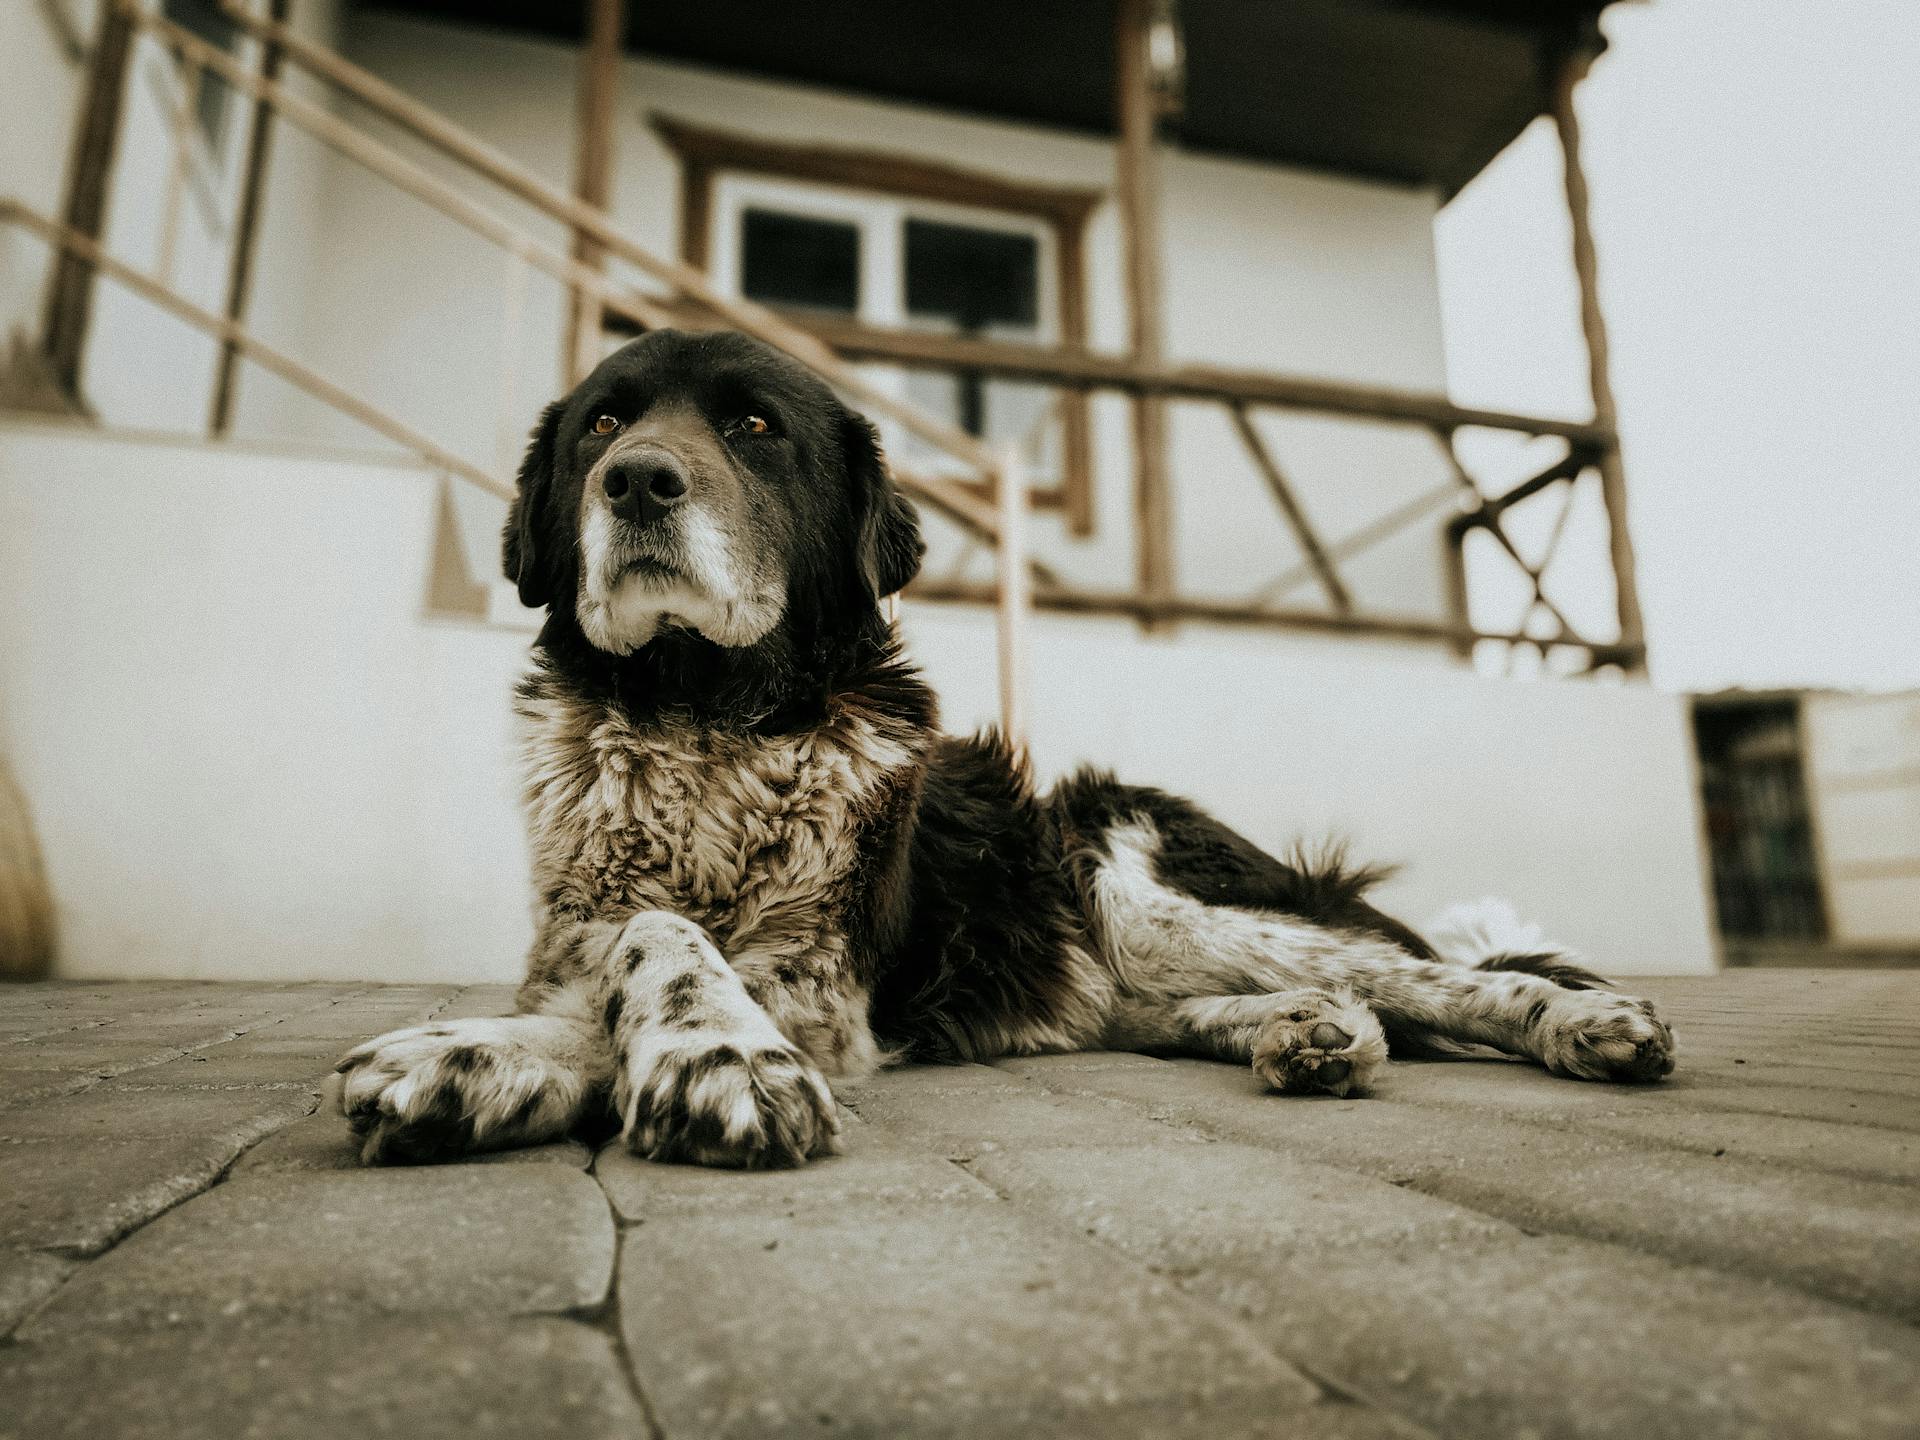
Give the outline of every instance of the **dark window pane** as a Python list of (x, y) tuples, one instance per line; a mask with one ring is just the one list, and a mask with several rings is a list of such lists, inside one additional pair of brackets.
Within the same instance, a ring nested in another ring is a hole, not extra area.
[[(217, 0), (163, 0), (161, 11), (165, 17), (209, 44), (229, 52), (235, 51), (237, 28), (221, 11)], [(209, 143), (217, 146), (224, 133), (230, 92), (227, 82), (209, 70), (202, 74), (197, 104), (197, 120)]]
[(859, 232), (854, 224), (749, 208), (742, 215), (741, 289), (747, 297), (761, 302), (844, 312), (857, 310), (859, 287)]
[(944, 319), (964, 331), (980, 331), (999, 325), (1030, 327), (1037, 323), (1038, 243), (1034, 236), (917, 219), (907, 219), (905, 237), (906, 303), (910, 316)]

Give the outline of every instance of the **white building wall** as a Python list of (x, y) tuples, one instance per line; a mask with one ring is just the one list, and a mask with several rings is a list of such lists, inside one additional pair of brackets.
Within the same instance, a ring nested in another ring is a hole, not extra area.
[(1809, 694), (1801, 707), (1810, 798), (1833, 942), (1843, 946), (1920, 946), (1920, 691), (1880, 695)]
[[(65, 975), (505, 980), (516, 978), (528, 933), (527, 886), (508, 721), (509, 688), (524, 663), (527, 632), (435, 618), (425, 608), (438, 482), (414, 468), (0, 423), (0, 739), (37, 819), (61, 918)], [(1045, 774), (1088, 759), (1192, 795), (1266, 845), (1340, 832), (1364, 855), (1409, 862), (1383, 899), (1416, 923), (1448, 901), (1502, 892), (1608, 972), (1673, 974), (1711, 968), (1685, 715), (1680, 701), (1637, 687), (1487, 682), (1431, 652), (1189, 628), (1170, 640), (1143, 640), (1119, 623), (1042, 618), (1033, 629), (1033, 750)], [(908, 642), (944, 695), (949, 726), (962, 729), (994, 714), (992, 618), (981, 612), (908, 606)]]

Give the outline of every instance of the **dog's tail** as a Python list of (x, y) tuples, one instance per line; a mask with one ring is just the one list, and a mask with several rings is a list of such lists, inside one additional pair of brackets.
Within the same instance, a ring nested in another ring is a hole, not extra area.
[(1570, 989), (1608, 988), (1609, 982), (1576, 963), (1573, 951), (1547, 941), (1539, 925), (1522, 921), (1510, 901), (1488, 896), (1482, 900), (1454, 905), (1429, 922), (1422, 933), (1442, 960), (1485, 971), (1513, 971), (1534, 974)]

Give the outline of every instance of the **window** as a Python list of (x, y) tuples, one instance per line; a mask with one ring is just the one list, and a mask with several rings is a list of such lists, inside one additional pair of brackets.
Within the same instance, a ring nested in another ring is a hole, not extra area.
[[(210, 44), (230, 53), (236, 48), (238, 28), (221, 10), (217, 0), (163, 0), (161, 9), (165, 18)], [(197, 100), (196, 119), (212, 153), (219, 154), (227, 126), (231, 89), (222, 78), (208, 70), (202, 73)]]
[[(793, 146), (702, 130), (656, 115), (652, 124), (682, 162), (681, 257), (710, 271), (717, 287), (783, 311), (832, 342), (835, 324), (924, 331), (998, 342), (1077, 345), (1085, 343), (1080, 251), (1083, 226), (1099, 192), (1030, 185), (922, 160), (821, 146)], [(1091, 532), (1090, 444), (1085, 396), (962, 370), (864, 365), (872, 380), (993, 446), (1023, 444), (1031, 460), (1035, 505), (1064, 510), (1074, 534)], [(914, 469), (954, 471), (958, 463), (912, 436), (886, 435), (895, 462)]]
[(739, 216), (740, 289), (744, 295), (767, 304), (851, 314), (859, 308), (860, 229), (848, 221), (819, 219), (751, 205)]

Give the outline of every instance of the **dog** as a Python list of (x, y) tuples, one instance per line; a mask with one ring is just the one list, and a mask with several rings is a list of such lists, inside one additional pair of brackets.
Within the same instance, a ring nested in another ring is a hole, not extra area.
[(802, 365), (740, 334), (654, 331), (626, 344), (538, 420), (504, 532), (503, 564), (523, 603), (548, 612), (517, 694), (538, 925), (515, 1015), (428, 1023), (370, 1040), (341, 1059), (340, 1101), (369, 1163), (424, 1161), (551, 1140), (600, 1125), (644, 1158), (736, 1167), (794, 1166), (840, 1147), (830, 1082), (898, 1060), (949, 1063), (1102, 1047), (1239, 1062), (1281, 1094), (1357, 1095), (1374, 1083), (1388, 1056), (1505, 1052), (1581, 1080), (1654, 1081), (1672, 1071), (1673, 1036), (1646, 1001), (1620, 994), (1496, 908), (1464, 912), (1424, 937), (1366, 902), (1380, 871), (1348, 866), (1337, 852), (1273, 857), (1185, 800), (1084, 768), (1041, 794), (1020, 755), (993, 732), (962, 739), (939, 731), (935, 698), (904, 654), (882, 603), (913, 579), (924, 551), (916, 513), (890, 477), (873, 427)]

